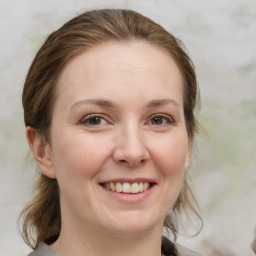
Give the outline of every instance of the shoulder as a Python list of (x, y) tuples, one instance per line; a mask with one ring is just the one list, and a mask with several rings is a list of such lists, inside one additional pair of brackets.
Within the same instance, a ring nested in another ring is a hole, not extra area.
[(178, 244), (175, 244), (175, 247), (178, 254), (176, 255), (181, 256), (203, 256), (203, 255), (193, 251)]
[(162, 254), (168, 256), (166, 255), (184, 256), (204, 256), (200, 254), (182, 246), (178, 244), (174, 243), (167, 238), (168, 237), (162, 236)]
[(35, 250), (28, 255), (29, 256), (59, 256), (54, 252), (53, 252), (49, 246), (44, 243), (40, 243), (36, 250)]

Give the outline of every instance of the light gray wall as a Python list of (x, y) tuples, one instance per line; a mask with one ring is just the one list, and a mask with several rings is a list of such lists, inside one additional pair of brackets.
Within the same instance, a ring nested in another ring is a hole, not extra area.
[(27, 146), (25, 141), (21, 102), (21, 92), (26, 73), (35, 53), (47, 35), (83, 9), (106, 7), (129, 8), (136, 10), (154, 19), (184, 41), (195, 64), (201, 89), (202, 107), (199, 117), (202, 124), (208, 131), (208, 137), (199, 137), (193, 166), (190, 171), (194, 181), (194, 187), (201, 206), (205, 227), (199, 236), (191, 239), (181, 238), (179, 242), (206, 253), (214, 245), (234, 251), (238, 255), (253, 255), (249, 248), (253, 235), (253, 230), (256, 225), (256, 177), (255, 173), (256, 139), (256, 0), (162, 0), (122, 0), (94, 1), (76, 0), (0, 0), (0, 117), (0, 237), (1, 255), (17, 256), (25, 255), (29, 251), (18, 234), (16, 223), (17, 217), (22, 208), (31, 196), (31, 188), (34, 176), (34, 167), (26, 163)]

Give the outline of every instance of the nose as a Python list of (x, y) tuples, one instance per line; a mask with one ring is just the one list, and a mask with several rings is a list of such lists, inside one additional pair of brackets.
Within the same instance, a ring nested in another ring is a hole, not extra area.
[(115, 148), (113, 154), (114, 161), (118, 163), (118, 164), (122, 164), (127, 166), (131, 168), (134, 168), (139, 166), (143, 163), (149, 160), (150, 156), (149, 152), (144, 142), (143, 137), (138, 127), (134, 126), (129, 126), (131, 127), (125, 127), (125, 129), (121, 129), (118, 134), (115, 143)]

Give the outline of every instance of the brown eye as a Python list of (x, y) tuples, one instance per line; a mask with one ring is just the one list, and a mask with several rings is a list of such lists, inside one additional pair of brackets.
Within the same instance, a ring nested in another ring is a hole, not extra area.
[(163, 123), (163, 118), (161, 117), (154, 117), (151, 121), (152, 124), (157, 125), (162, 125)]
[(172, 124), (173, 123), (170, 117), (161, 115), (157, 116), (154, 116), (150, 121), (151, 124), (154, 125), (159, 126), (168, 124)]
[(106, 119), (100, 116), (96, 115), (90, 115), (81, 120), (81, 124), (85, 125), (86, 126), (101, 126), (107, 124), (107, 123)]
[(102, 118), (100, 117), (93, 117), (89, 119), (88, 122), (90, 125), (100, 125), (101, 123)]

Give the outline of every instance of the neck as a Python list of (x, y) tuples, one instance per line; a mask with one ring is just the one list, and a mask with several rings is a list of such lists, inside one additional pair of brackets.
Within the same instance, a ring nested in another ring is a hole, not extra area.
[(162, 227), (155, 230), (151, 230), (144, 232), (122, 236), (123, 235), (111, 234), (104, 234), (104, 232), (90, 232), (83, 231), (76, 229), (74, 233), (70, 229), (66, 229), (63, 227), (58, 240), (50, 247), (60, 256), (85, 256), (89, 255), (94, 256), (111, 256), (115, 255), (124, 256), (136, 255), (145, 256), (161, 256), (161, 249)]

